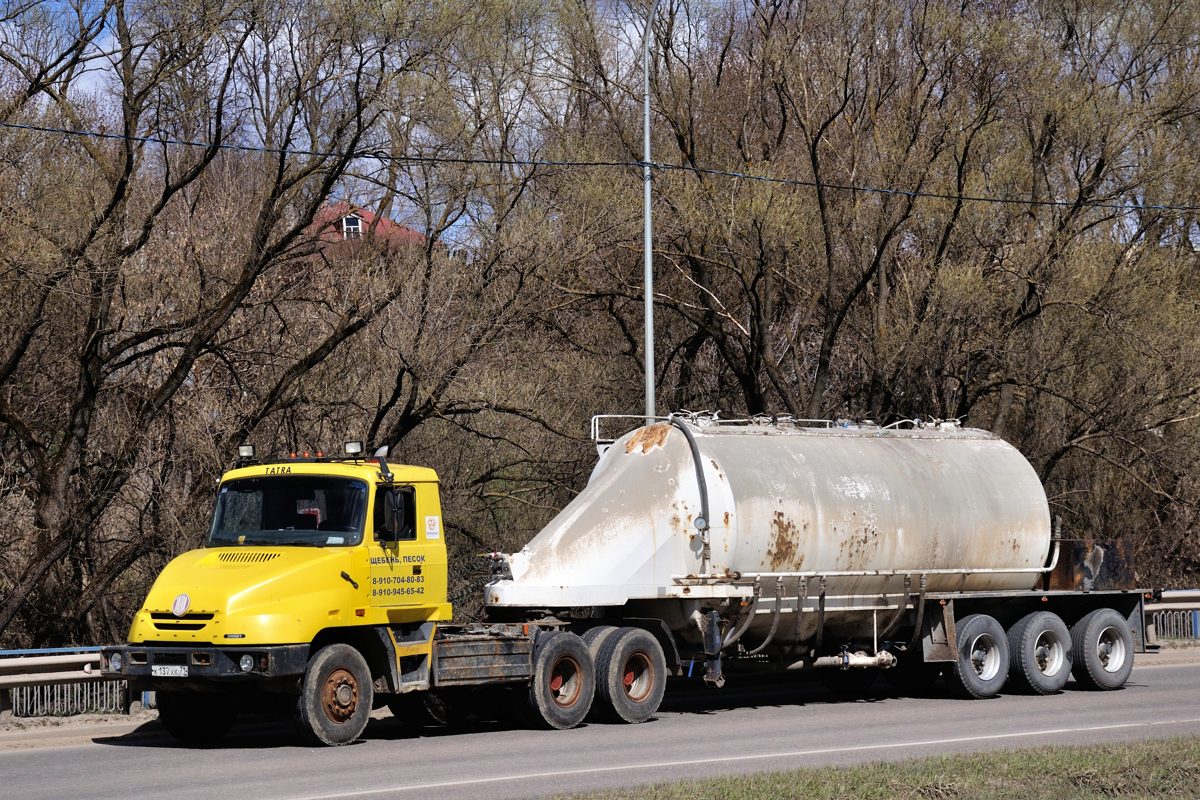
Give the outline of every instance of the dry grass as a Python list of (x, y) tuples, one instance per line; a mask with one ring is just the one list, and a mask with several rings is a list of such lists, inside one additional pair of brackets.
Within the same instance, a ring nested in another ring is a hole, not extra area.
[(1087, 798), (1200, 798), (1200, 738), (1180, 738), (1138, 743), (1077, 747), (1062, 747), (939, 757), (895, 763), (877, 763), (847, 768), (826, 768), (764, 773), (716, 779), (689, 781), (570, 796), (576, 800), (616, 800), (623, 797), (650, 800), (770, 800), (786, 797), (807, 800), (1083, 800)]

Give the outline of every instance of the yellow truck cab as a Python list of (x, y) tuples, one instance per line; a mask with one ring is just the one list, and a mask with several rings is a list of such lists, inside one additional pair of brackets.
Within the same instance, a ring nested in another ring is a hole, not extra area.
[[(260, 707), (265, 696), (291, 709), (307, 737), (322, 744), (343, 744), (360, 736), (373, 706), (388, 704), (399, 710), (403, 696), (432, 688), (529, 681), (534, 672), (534, 645), (540, 629), (526, 625), (459, 626), (439, 630), (453, 615), (447, 596), (447, 559), (437, 477), (433, 469), (388, 465), (384, 454), (365, 459), (360, 443), (348, 443), (346, 457), (300, 454), (273, 463), (254, 463), (251, 448), (243, 448), (241, 463), (221, 478), (205, 546), (174, 558), (158, 576), (131, 625), (127, 645), (103, 650), (103, 668), (110, 676), (128, 679), (133, 691), (155, 690), (161, 722), (177, 740), (202, 743), (223, 737), (242, 708)], [(549, 690), (547, 676), (543, 703), (561, 706), (562, 693)], [(574, 714), (583, 702), (583, 692), (566, 706)]]
[(130, 643), (202, 643), (221, 648), (313, 642), (332, 629), (366, 626), (399, 627), (451, 619), (451, 606), (447, 603), (446, 560), (436, 474), (428, 468), (403, 466), (382, 473), (378, 461), (295, 460), (285, 463), (244, 466), (224, 474), (218, 491), (212, 523), (204, 548), (182, 554), (163, 570), (132, 623)]

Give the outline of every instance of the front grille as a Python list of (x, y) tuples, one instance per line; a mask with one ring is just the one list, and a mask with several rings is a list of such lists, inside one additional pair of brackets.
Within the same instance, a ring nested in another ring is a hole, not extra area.
[(272, 560), (278, 557), (280, 553), (272, 552), (222, 552), (218, 554), (218, 559), (221, 563), (230, 564), (255, 564), (264, 563)]
[(186, 631), (202, 630), (215, 615), (211, 613), (192, 613), (177, 617), (173, 613), (151, 612), (151, 617), (154, 627), (159, 630)]

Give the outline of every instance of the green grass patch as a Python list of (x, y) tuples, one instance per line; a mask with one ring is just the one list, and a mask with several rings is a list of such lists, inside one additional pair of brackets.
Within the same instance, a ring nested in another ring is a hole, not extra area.
[(1200, 798), (1200, 738), (1177, 738), (1134, 743), (1078, 747), (1056, 747), (963, 755), (951, 755), (899, 762), (881, 762), (852, 767), (804, 769), (651, 785), (629, 789), (562, 796), (582, 800), (615, 800), (622, 797), (645, 800), (772, 800), (783, 797), (807, 800), (1081, 800), (1095, 798)]

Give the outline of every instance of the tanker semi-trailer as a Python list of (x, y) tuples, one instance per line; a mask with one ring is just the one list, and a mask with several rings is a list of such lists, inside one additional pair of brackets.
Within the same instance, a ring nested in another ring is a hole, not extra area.
[(492, 556), (494, 578), (484, 589), (488, 622), (454, 626), (446, 596), (446, 557), (436, 475), (426, 468), (389, 465), (352, 442), (345, 458), (299, 458), (259, 464), (247, 448), (242, 465), (223, 476), (206, 547), (177, 557), (159, 576), (132, 625), (128, 645), (103, 650), (104, 669), (139, 690), (156, 689), (162, 723), (181, 741), (210, 741), (225, 734), (239, 711), (275, 697), (316, 743), (343, 744), (360, 736), (372, 706), (388, 704), (397, 715), (497, 714), (501, 707), (553, 728), (573, 727), (586, 717), (640, 723), (656, 713), (670, 676), (694, 676), (715, 687), (744, 670), (815, 670), (834, 689), (853, 690), (887, 674), (900, 686), (923, 687), (940, 678), (962, 697), (990, 697), (1007, 688), (1039, 694), (1058, 693), (1073, 674), (1078, 688), (1120, 689), (1144, 643), (1142, 598), (1122, 549), (1055, 535), (1041, 482), (1023, 455), (1000, 438), (950, 422), (907, 421), (889, 426), (766, 418), (731, 420), (688, 413), (653, 422), (612, 441), (599, 440), (605, 416), (592, 421), (602, 454), (585, 489), (518, 553)]

